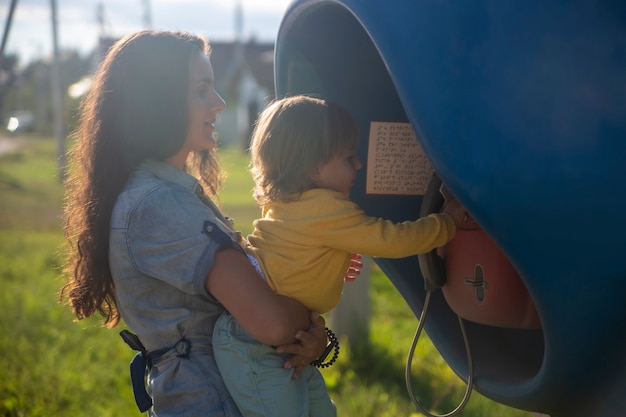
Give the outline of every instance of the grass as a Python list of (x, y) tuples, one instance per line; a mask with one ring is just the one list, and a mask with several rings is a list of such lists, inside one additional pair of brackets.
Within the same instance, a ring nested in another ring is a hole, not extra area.
[[(128, 363), (134, 354), (117, 335), (120, 328), (112, 330), (101, 327), (97, 318), (75, 322), (68, 308), (58, 303), (57, 293), (62, 283), (60, 275), (63, 241), (61, 226), (62, 189), (56, 173), (55, 144), (50, 139), (31, 139), (16, 152), (0, 157), (0, 338), (0, 370), (0, 417), (97, 416), (141, 416), (134, 403), (128, 373)], [(396, 289), (377, 268), (373, 268), (370, 293), (372, 320), (369, 340), (359, 343), (351, 352), (348, 343), (342, 343), (342, 352), (337, 363), (323, 372), (340, 416), (378, 417), (419, 416), (404, 388), (404, 362), (417, 321)], [(412, 373), (415, 377), (414, 389), (424, 404), (440, 413), (450, 411), (462, 397), (464, 385), (446, 365), (427, 338), (423, 337), (418, 345)], [(259, 212), (251, 196), (252, 181), (245, 169), (247, 156), (235, 149), (223, 150), (223, 165), (229, 172), (221, 197), (225, 212), (235, 218), (240, 229), (248, 234), (252, 220)], [(474, 393), (462, 417), (525, 417), (531, 414), (495, 403)]]

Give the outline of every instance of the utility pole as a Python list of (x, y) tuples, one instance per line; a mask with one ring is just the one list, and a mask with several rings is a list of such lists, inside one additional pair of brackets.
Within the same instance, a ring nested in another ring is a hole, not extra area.
[[(13, 19), (14, 12), (17, 4), (17, 0), (12, 0), (7, 17), (5, 28), (0, 45), (0, 77), (4, 77), (3, 71), (5, 64), (5, 49), (10, 31)], [(4, 100), (8, 92), (4, 84), (5, 80), (0, 82), (0, 119), (2, 119), (4, 106)]]
[(10, 6), (5, 26), (5, 29), (3, 33), (2, 40), (0, 46), (0, 71), (2, 68), (2, 62), (4, 59), (4, 53), (6, 45), (10, 31), (13, 19), (14, 12), (17, 4), (17, 0), (12, 0)]
[(96, 5), (96, 20), (98, 24), (99, 32), (99, 38), (101, 39), (107, 36), (108, 28), (108, 23), (105, 10), (104, 4), (101, 2)]
[(57, 151), (59, 178), (62, 182), (65, 178), (66, 171), (65, 156), (65, 134), (63, 124), (64, 105), (63, 100), (60, 63), (58, 43), (57, 10), (56, 0), (50, 0), (52, 28), (53, 52), (51, 82), (53, 105), (53, 119), (54, 130), (57, 141)]
[(143, 23), (144, 29), (151, 29), (152, 27), (151, 6), (150, 0), (143, 0)]

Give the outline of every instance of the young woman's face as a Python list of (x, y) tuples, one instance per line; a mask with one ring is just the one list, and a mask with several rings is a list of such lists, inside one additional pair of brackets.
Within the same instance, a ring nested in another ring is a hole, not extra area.
[(189, 118), (187, 134), (183, 148), (185, 155), (192, 151), (211, 150), (216, 147), (215, 135), (215, 125), (217, 113), (223, 111), (225, 107), (225, 102), (214, 89), (214, 76), (212, 66), (208, 57), (204, 53), (199, 53), (192, 61), (190, 69), (190, 78), (188, 96), (188, 104)]
[(361, 168), (362, 164), (354, 150), (349, 150), (341, 153), (335, 156), (327, 162), (319, 167), (312, 180), (315, 186), (340, 192), (348, 196), (355, 179), (357, 170)]

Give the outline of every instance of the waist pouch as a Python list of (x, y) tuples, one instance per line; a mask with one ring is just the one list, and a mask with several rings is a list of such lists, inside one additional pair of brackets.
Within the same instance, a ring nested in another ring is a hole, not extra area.
[(191, 341), (183, 337), (171, 347), (164, 348), (152, 351), (147, 351), (145, 347), (136, 334), (126, 330), (121, 330), (120, 335), (125, 342), (134, 350), (139, 351), (130, 362), (130, 374), (135, 401), (139, 409), (142, 413), (148, 411), (153, 405), (152, 399), (147, 392), (145, 384), (145, 377), (154, 364), (157, 363), (162, 356), (171, 351), (175, 351), (177, 357), (187, 357), (191, 349)]

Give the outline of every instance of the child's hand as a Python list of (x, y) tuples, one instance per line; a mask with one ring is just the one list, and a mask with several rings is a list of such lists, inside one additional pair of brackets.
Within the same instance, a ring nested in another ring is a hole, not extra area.
[(355, 281), (357, 276), (360, 274), (360, 270), (363, 265), (361, 261), (362, 256), (357, 253), (352, 253), (351, 258), (350, 264), (347, 271), (346, 275), (344, 279), (346, 282), (350, 282)]
[(464, 221), (467, 215), (465, 208), (454, 198), (450, 200), (446, 200), (443, 207), (442, 212), (447, 214), (451, 216), (454, 220), (457, 227), (459, 227)]

